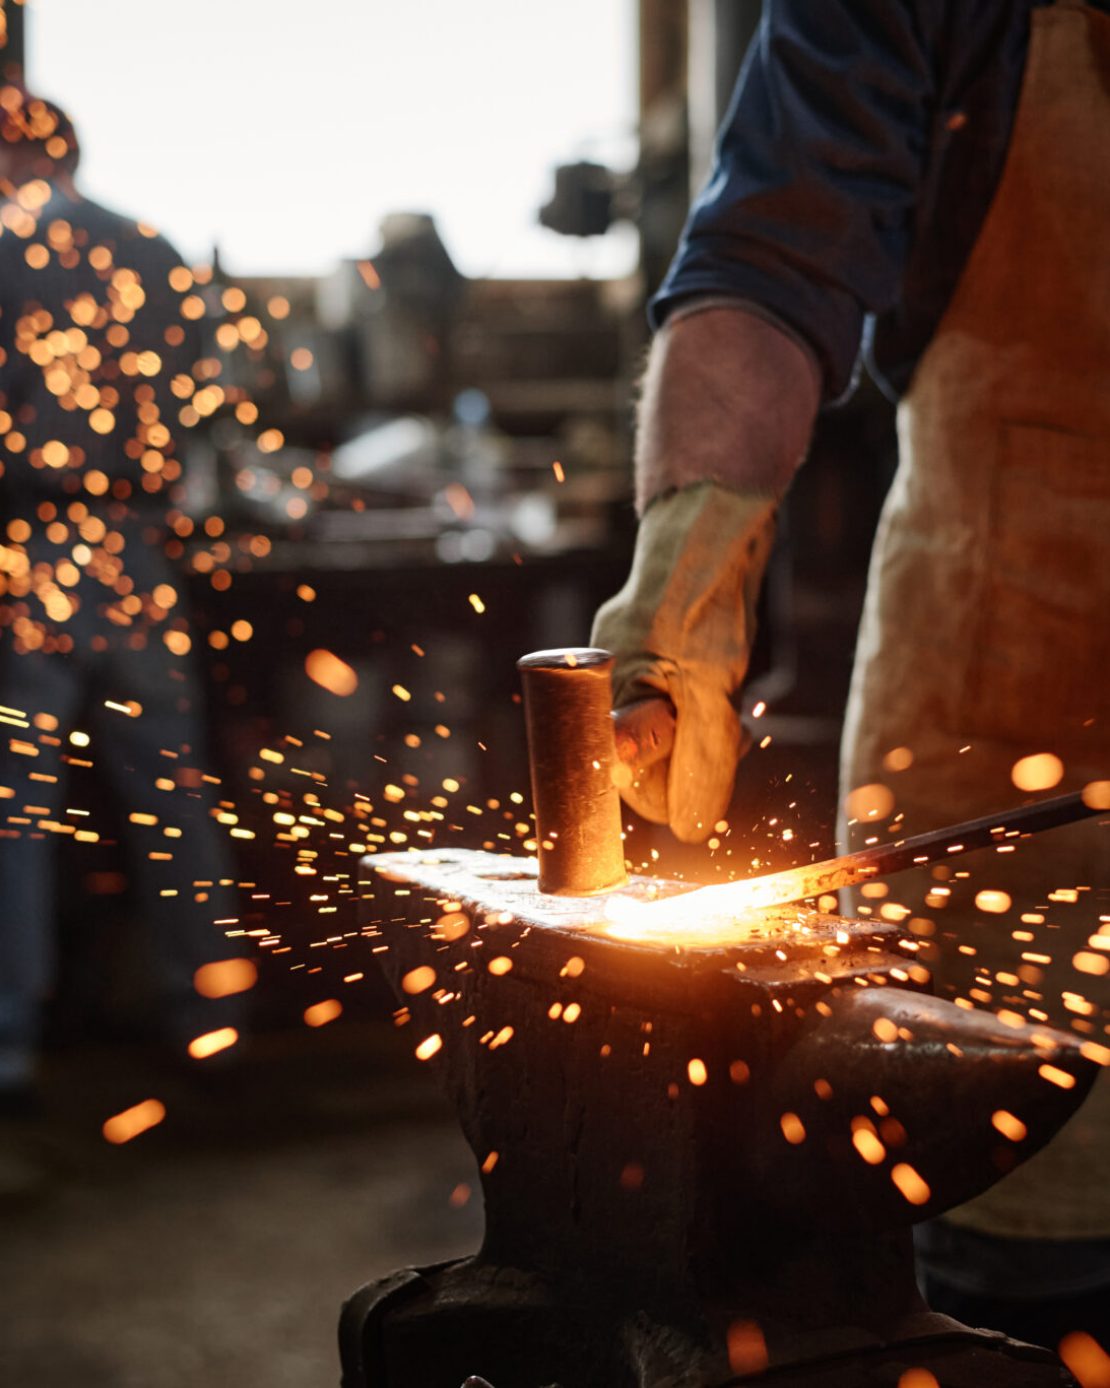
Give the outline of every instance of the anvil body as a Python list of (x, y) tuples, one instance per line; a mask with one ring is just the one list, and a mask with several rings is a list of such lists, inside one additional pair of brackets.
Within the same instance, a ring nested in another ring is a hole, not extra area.
[[(1076, 1107), (1095, 1072), (1066, 1033), (1014, 1029), (928, 996), (926, 976), (897, 927), (790, 909), (769, 914), (733, 946), (691, 949), (639, 945), (602, 934), (603, 902), (538, 894), (531, 860), (446, 851), (368, 858), (362, 875), (366, 922), (376, 922), (388, 950), (376, 956), (412, 1017), (414, 1043), (442, 1039), (428, 1063), (438, 1067), (482, 1172), (487, 1234), (476, 1257), (365, 1288), (347, 1306), (342, 1331), (346, 1388), (457, 1388), (467, 1374), (481, 1374), (498, 1388), (709, 1388), (755, 1377), (778, 1384), (895, 1384), (906, 1367), (929, 1366), (944, 1386), (1071, 1382), (1049, 1354), (929, 1313), (914, 1287), (909, 1225), (971, 1197), (1044, 1143)], [(1020, 1116), (1028, 1135), (1019, 1143), (1004, 1138), (990, 1120), (1000, 1108)], [(679, 893), (682, 886), (639, 880), (632, 893)], [(1046, 1064), (1066, 1085), (1045, 1081)]]

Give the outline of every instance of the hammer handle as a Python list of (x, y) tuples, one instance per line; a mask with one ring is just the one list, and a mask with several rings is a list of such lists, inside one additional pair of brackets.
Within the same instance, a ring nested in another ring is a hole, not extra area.
[[(614, 737), (618, 759), (631, 770), (643, 771), (670, 755), (675, 741), (676, 719), (674, 706), (667, 698), (651, 696), (625, 705), (613, 712)], [(738, 758), (743, 758), (751, 748), (753, 739), (749, 729), (741, 722)]]

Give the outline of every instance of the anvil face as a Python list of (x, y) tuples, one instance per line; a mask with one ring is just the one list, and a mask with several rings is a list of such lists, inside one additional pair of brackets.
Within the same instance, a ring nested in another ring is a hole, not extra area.
[[(459, 850), (371, 857), (363, 865), (364, 912), (388, 947), (376, 957), (412, 1016), (416, 1054), (438, 1067), (481, 1169), (487, 1224), (482, 1251), (463, 1273), (444, 1273), (439, 1294), (492, 1306), (507, 1270), (542, 1282), (552, 1304), (603, 1325), (656, 1308), (653, 1321), (684, 1330), (720, 1360), (725, 1329), (738, 1315), (760, 1322), (774, 1360), (796, 1355), (810, 1337), (850, 1324), (880, 1335), (923, 1309), (914, 1286), (907, 1225), (973, 1196), (1046, 1141), (1078, 1104), (1093, 1074), (1071, 1037), (1045, 1030), (1032, 1037), (917, 991), (928, 979), (897, 927), (787, 908), (745, 923), (736, 944), (705, 949), (638, 944), (606, 935), (603, 899), (540, 896), (533, 862)], [(1020, 1144), (1002, 1136), (990, 1120), (998, 1108), (1020, 1116), (1027, 1132)], [(682, 885), (636, 879), (627, 890), (645, 897), (682, 893)], [(1070, 1088), (1044, 1080), (1045, 1067)]]
[[(724, 988), (731, 1009), (738, 1000), (771, 1006), (774, 997), (794, 1010), (794, 993), (853, 981), (885, 982), (893, 969), (899, 982), (927, 986), (929, 974), (914, 962), (915, 942), (895, 925), (880, 921), (855, 921), (797, 906), (748, 912), (737, 921), (732, 939), (707, 945), (679, 924), (663, 943), (638, 938), (626, 911), (610, 912), (609, 903), (680, 901), (692, 885), (637, 876), (618, 892), (586, 897), (544, 895), (538, 890), (535, 860), (459, 850), (434, 852), (382, 854), (366, 859), (363, 881), (379, 880), (383, 895), (401, 909), (407, 924), (425, 923), (431, 943), (463, 944), (451, 953), (451, 968), (464, 975), (488, 959), (493, 948), (512, 950), (513, 972), (541, 982), (549, 977), (548, 956), (567, 948), (590, 965), (589, 991), (604, 989), (609, 1002), (632, 1002), (644, 988), (654, 1003), (673, 989), (680, 999), (692, 990)], [(472, 929), (459, 936), (437, 919), (452, 910), (465, 912)], [(382, 931), (396, 948), (396, 937), (385, 925)]]

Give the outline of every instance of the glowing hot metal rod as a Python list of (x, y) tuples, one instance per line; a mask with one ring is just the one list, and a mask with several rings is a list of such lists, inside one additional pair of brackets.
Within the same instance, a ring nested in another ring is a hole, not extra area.
[[(978, 849), (989, 847), (1108, 812), (1102, 802), (1081, 792), (1058, 797), (833, 858), (750, 879), (707, 886), (688, 893), (681, 903), (683, 916), (696, 921), (703, 933), (714, 921), (802, 901), (882, 876), (948, 859)], [(608, 912), (613, 919), (634, 921), (639, 933), (650, 934), (653, 919), (672, 929), (675, 923), (675, 903), (623, 903), (615, 899)]]

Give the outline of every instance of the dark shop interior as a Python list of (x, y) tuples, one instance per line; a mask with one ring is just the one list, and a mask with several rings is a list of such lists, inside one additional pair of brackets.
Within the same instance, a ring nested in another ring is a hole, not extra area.
[(0, 0), (0, 1382), (49, 1388), (1110, 1388), (1110, 868), (1110, 0), (568, 0), (563, 4), (260, 0)]

